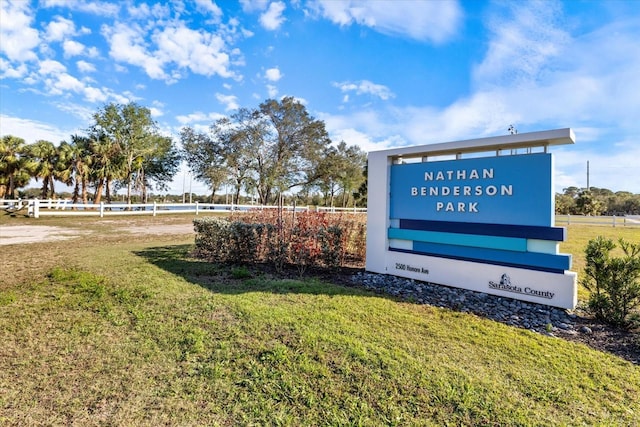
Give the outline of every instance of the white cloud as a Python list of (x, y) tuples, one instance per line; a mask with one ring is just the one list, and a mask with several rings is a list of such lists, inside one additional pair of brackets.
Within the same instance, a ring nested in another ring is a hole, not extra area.
[(219, 18), (223, 14), (221, 9), (211, 0), (195, 0), (196, 5), (197, 9), (201, 10), (212, 15), (214, 17)]
[(269, 4), (268, 10), (261, 15), (259, 20), (261, 24), (265, 29), (270, 30), (277, 30), (282, 24), (285, 20), (283, 13), (286, 7), (284, 3), (280, 1), (276, 1)]
[[(406, 138), (399, 137), (398, 130), (402, 130), (406, 123), (399, 122), (395, 124), (392, 123), (398, 119), (390, 117), (392, 115), (382, 111), (364, 110), (359, 110), (353, 113), (342, 115), (335, 115), (323, 113), (318, 114), (318, 118), (324, 121), (330, 134), (342, 134), (343, 130), (348, 130), (353, 133), (362, 133), (368, 135), (368, 139), (372, 145), (376, 142), (393, 140), (398, 145), (407, 145), (408, 143)], [(346, 139), (344, 140), (350, 144), (355, 143)], [(371, 145), (368, 149), (374, 149)], [(385, 146), (381, 148), (388, 148)]]
[(347, 26), (353, 23), (369, 27), (376, 31), (386, 34), (402, 36), (422, 41), (430, 41), (436, 43), (442, 43), (450, 39), (455, 35), (462, 23), (462, 10), (457, 1), (437, 1), (385, 0), (372, 1), (362, 0), (317, 0), (309, 3), (312, 12), (320, 15), (341, 26)]
[(96, 71), (96, 67), (92, 64), (83, 60), (80, 60), (75, 63), (78, 69), (78, 70), (84, 73), (91, 73)]
[(186, 115), (179, 115), (175, 118), (182, 126), (190, 125), (194, 123), (202, 122), (206, 122), (210, 125), (214, 121), (224, 117), (224, 116), (218, 113), (211, 113), (196, 112)]
[[(113, 26), (102, 26), (102, 32), (109, 42), (111, 57), (121, 62), (143, 68), (149, 77), (171, 83), (185, 77), (184, 73), (186, 69), (193, 73), (207, 76), (218, 75), (225, 78), (241, 78), (229, 69), (230, 58), (226, 50), (226, 43), (219, 35), (201, 30), (195, 30), (185, 27), (183, 22), (178, 21), (167, 27), (153, 31), (150, 42), (144, 38), (150, 31), (133, 24), (118, 23)], [(153, 45), (151, 42), (155, 43), (156, 49), (151, 51)]]
[(270, 0), (240, 0), (242, 7), (243, 11), (248, 12), (261, 11), (266, 9), (268, 5)]
[(63, 43), (64, 56), (67, 58), (80, 55), (85, 50), (85, 46), (83, 44), (73, 40), (65, 40)]
[(94, 87), (86, 86), (81, 89), (81, 90), (86, 100), (93, 103), (100, 102), (107, 102), (108, 97), (102, 90)]
[(115, 16), (118, 14), (120, 7), (117, 3), (105, 1), (77, 0), (42, 0), (39, 5), (46, 8), (59, 7), (94, 14), (100, 16)]
[(369, 135), (352, 128), (330, 129), (330, 125), (327, 123), (327, 129), (333, 142), (336, 143), (343, 141), (349, 145), (356, 145), (366, 152), (390, 148), (397, 144), (391, 139), (384, 139), (376, 141), (372, 140)]
[(225, 111), (235, 110), (239, 108), (240, 108), (240, 106), (238, 102), (237, 97), (233, 95), (226, 95), (218, 93), (216, 93), (215, 96), (216, 98), (220, 103), (225, 105)]
[(32, 50), (39, 45), (40, 41), (38, 31), (30, 26), (34, 18), (28, 2), (18, 1), (0, 1), (0, 21), (2, 24), (0, 27), (0, 53), (4, 53), (9, 61), (28, 61), (37, 59), (37, 55)]
[[(101, 102), (106, 102), (110, 97), (118, 101), (123, 98), (106, 88), (99, 88), (89, 85), (90, 79), (81, 80), (67, 73), (66, 67), (58, 61), (50, 60), (45, 60), (40, 62), (39, 74), (43, 77), (41, 81), (44, 85), (47, 95), (57, 95), (68, 96), (71, 92), (80, 95), (87, 101), (92, 103)], [(93, 66), (80, 60), (77, 64), (79, 68), (89, 69)]]
[(283, 76), (279, 69), (276, 67), (268, 69), (267, 69), (265, 73), (265, 78), (270, 81), (275, 82), (279, 81)]
[(276, 97), (278, 94), (278, 90), (276, 86), (268, 84), (266, 86), (269, 98), (276, 98)]
[(57, 61), (53, 60), (45, 60), (40, 62), (40, 69), (39, 71), (41, 75), (58, 74), (66, 71), (66, 67), (61, 63)]
[(58, 42), (63, 40), (69, 36), (75, 35), (76, 31), (74, 22), (65, 18), (58, 16), (56, 16), (55, 20), (48, 23), (45, 28), (45, 40), (52, 42)]
[(194, 30), (181, 26), (168, 27), (153, 36), (159, 50), (154, 54), (165, 63), (173, 62), (182, 68), (189, 68), (193, 73), (209, 76), (217, 74), (223, 77), (231, 77), (235, 75), (228, 69), (229, 63), (229, 55), (224, 51), (225, 43), (221, 37), (211, 33)]
[(378, 97), (383, 100), (387, 100), (396, 96), (394, 94), (387, 86), (376, 84), (367, 80), (363, 80), (356, 82), (351, 82), (333, 83), (334, 86), (340, 89), (343, 93), (354, 92), (359, 95), (366, 94), (372, 95)]
[(110, 56), (116, 60), (143, 68), (149, 77), (156, 79), (169, 79), (163, 68), (163, 61), (159, 60), (156, 56), (152, 55), (147, 52), (146, 45), (143, 34), (146, 33), (138, 26), (121, 23), (117, 23), (113, 26), (102, 25), (102, 33), (108, 41), (110, 45)]
[(95, 110), (86, 106), (77, 104), (72, 102), (55, 102), (54, 105), (57, 110), (66, 112), (80, 119), (81, 123), (90, 123)]
[(95, 58), (99, 56), (99, 51), (97, 47), (89, 47), (91, 48), (87, 48), (85, 52), (85, 55), (90, 58)]
[(135, 4), (130, 4), (127, 9), (128, 13), (132, 18), (137, 19), (143, 19), (152, 18), (159, 19), (168, 17), (170, 13), (168, 6), (156, 3), (151, 7), (146, 3), (142, 3), (136, 6)]
[(28, 143), (33, 143), (39, 140), (45, 140), (57, 143), (68, 138), (74, 131), (63, 130), (49, 124), (34, 120), (26, 119), (0, 114), (0, 127), (2, 130), (2, 135), (14, 135), (22, 138)]
[(150, 107), (149, 109), (152, 117), (159, 117), (164, 115), (164, 112), (158, 108), (156, 107)]
[(524, 84), (534, 82), (541, 77), (549, 62), (563, 54), (565, 47), (569, 41), (569, 34), (558, 25), (562, 14), (560, 5), (552, 1), (535, 1), (524, 4), (502, 3), (503, 7), (499, 7), (493, 10), (488, 22), (488, 29), (492, 33), (487, 54), (483, 60), (475, 69), (473, 74), (476, 82), (482, 86), (487, 84), (499, 86)]
[(18, 79), (22, 78), (26, 75), (28, 71), (27, 67), (23, 62), (15, 67), (12, 66), (10, 62), (5, 60), (5, 59), (0, 57), (0, 78), (11, 78)]
[(85, 85), (81, 81), (74, 77), (66, 73), (60, 73), (55, 75), (55, 77), (46, 80), (47, 85), (50, 91), (50, 93), (55, 95), (62, 94), (69, 91), (77, 93), (81, 93), (85, 90)]

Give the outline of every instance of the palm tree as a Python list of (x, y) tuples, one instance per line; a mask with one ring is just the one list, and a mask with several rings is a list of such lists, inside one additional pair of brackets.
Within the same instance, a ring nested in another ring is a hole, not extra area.
[(28, 184), (31, 178), (31, 171), (33, 168), (33, 162), (31, 162), (29, 157), (26, 153), (26, 147), (24, 139), (11, 135), (7, 135), (0, 139), (0, 197), (4, 197), (15, 198), (15, 190)]
[(66, 184), (74, 186), (72, 197), (72, 202), (77, 203), (81, 196), (84, 204), (88, 203), (87, 196), (87, 190), (89, 183), (90, 166), (91, 162), (90, 139), (86, 137), (76, 135), (72, 135), (70, 144), (66, 142), (62, 142), (59, 148), (59, 168), (60, 180)]
[(74, 184), (75, 180), (74, 160), (75, 154), (75, 147), (63, 140), (58, 148), (58, 155), (56, 169), (59, 180), (66, 185), (70, 186)]
[(58, 155), (58, 151), (54, 144), (48, 141), (40, 140), (29, 146), (28, 151), (31, 158), (35, 163), (35, 167), (33, 171), (33, 175), (36, 180), (42, 179), (41, 198), (55, 197), (55, 190), (54, 181), (58, 176), (58, 168), (59, 164)]
[(123, 174), (123, 157), (119, 145), (115, 144), (98, 134), (94, 135), (90, 144), (91, 152), (91, 176), (96, 186), (96, 190), (94, 200), (94, 204), (99, 204), (101, 200), (103, 190), (106, 186), (106, 198), (110, 203), (111, 187), (112, 180), (121, 178)]

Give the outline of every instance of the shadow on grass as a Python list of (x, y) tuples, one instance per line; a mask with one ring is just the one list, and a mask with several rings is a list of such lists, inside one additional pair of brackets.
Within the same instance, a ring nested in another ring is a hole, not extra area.
[(213, 292), (228, 294), (239, 294), (249, 292), (294, 293), (334, 295), (372, 295), (369, 291), (353, 286), (349, 279), (351, 275), (363, 269), (353, 268), (341, 268), (336, 270), (322, 269), (317, 269), (307, 272), (303, 278), (299, 277), (298, 270), (294, 267), (287, 268), (282, 274), (276, 274), (270, 266), (265, 264), (245, 265), (238, 265), (216, 264), (205, 260), (199, 259), (192, 255), (193, 245), (189, 244), (154, 247), (133, 253), (143, 258), (152, 264), (172, 274), (180, 276), (191, 283), (201, 286)]

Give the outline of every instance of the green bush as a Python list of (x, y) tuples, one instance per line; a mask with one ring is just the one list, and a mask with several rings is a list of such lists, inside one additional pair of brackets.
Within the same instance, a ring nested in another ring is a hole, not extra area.
[(229, 244), (220, 244), (223, 242), (228, 242), (230, 238), (230, 229), (231, 223), (225, 219), (214, 217), (204, 217), (194, 220), (195, 240), (196, 251), (199, 256), (209, 259), (215, 262), (227, 262), (231, 250)]
[(640, 244), (629, 243), (619, 238), (619, 244), (624, 254), (622, 257), (613, 257), (610, 252), (617, 247), (613, 240), (600, 237), (590, 240), (585, 251), (586, 259), (585, 276), (581, 283), (591, 292), (588, 303), (589, 310), (599, 319), (617, 326), (629, 327), (638, 321), (637, 313), (632, 313), (640, 304)]

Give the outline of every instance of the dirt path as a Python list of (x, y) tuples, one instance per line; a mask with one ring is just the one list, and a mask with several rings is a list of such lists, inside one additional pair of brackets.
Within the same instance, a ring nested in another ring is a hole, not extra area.
[[(64, 240), (76, 238), (82, 236), (90, 235), (94, 231), (75, 228), (70, 228), (57, 226), (35, 225), (0, 225), (0, 246), (5, 245), (37, 243), (51, 241)], [(193, 226), (191, 223), (177, 224), (143, 224), (129, 225), (125, 223), (114, 224), (114, 231), (136, 234), (165, 235), (163, 234), (188, 234), (193, 233)]]

